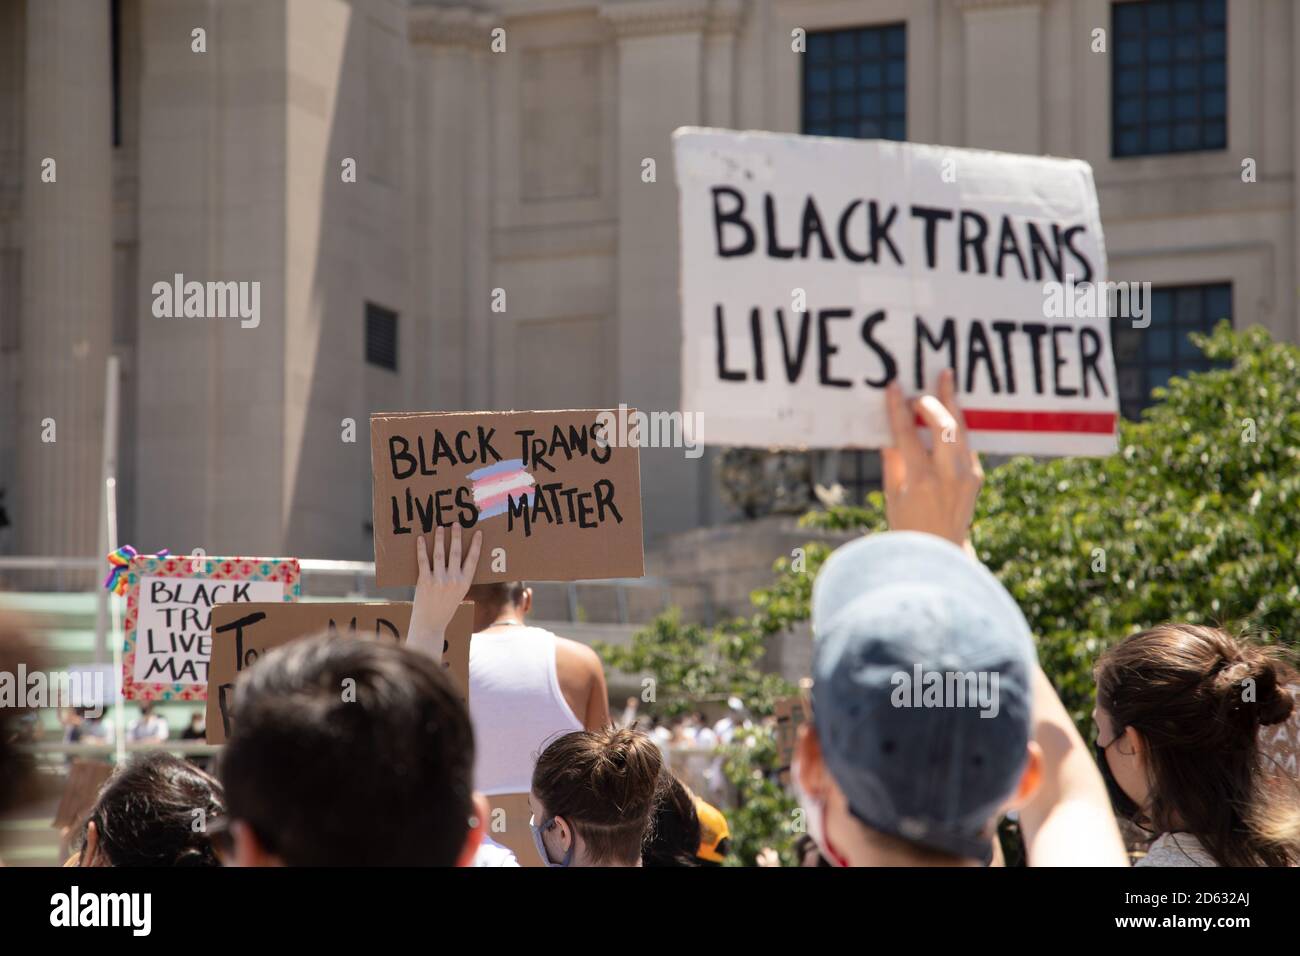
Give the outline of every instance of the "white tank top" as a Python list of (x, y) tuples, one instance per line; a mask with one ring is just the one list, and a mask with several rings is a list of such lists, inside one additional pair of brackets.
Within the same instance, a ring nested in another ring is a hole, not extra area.
[(476, 755), (475, 788), (486, 795), (529, 792), (536, 758), (554, 736), (585, 728), (564, 698), (558, 680), (556, 662), (556, 635), (544, 629), (512, 624), (474, 633), (470, 645), (469, 676), (469, 706), (474, 730)]

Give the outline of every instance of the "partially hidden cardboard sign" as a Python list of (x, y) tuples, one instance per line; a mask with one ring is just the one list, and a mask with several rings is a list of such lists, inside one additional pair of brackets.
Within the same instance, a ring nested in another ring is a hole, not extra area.
[(209, 679), (210, 617), (213, 606), (221, 603), (295, 602), (300, 594), (300, 568), (296, 559), (280, 558), (139, 555), (133, 558), (129, 567), (123, 667), (123, 694), (130, 700), (204, 700)]
[(564, 411), (375, 414), (371, 416), (374, 545), (377, 587), (412, 585), (417, 581), (416, 538), (423, 533), (431, 550), (435, 528), (462, 527), (467, 548), (473, 531), (483, 531), (483, 547), (474, 581), (567, 580), (642, 576), (643, 546), (638, 449), (633, 441), (622, 444), (610, 425), (619, 413), (613, 410), (570, 410)]
[(778, 752), (778, 776), (782, 783), (788, 782), (792, 766), (799, 727), (807, 720), (806, 701), (804, 695), (796, 695), (775, 701), (774, 707), (776, 744)]
[[(1283, 778), (1288, 786), (1300, 780), (1300, 707), (1296, 707), (1288, 720), (1272, 725), (1261, 726), (1257, 735), (1257, 742), (1261, 757), (1261, 767), (1266, 775)], [(1300, 683), (1291, 683), (1288, 688), (1296, 700), (1300, 700)]]
[[(891, 444), (883, 389), (896, 381), (907, 396), (935, 391), (940, 370), (952, 366), (973, 449), (999, 453), (1102, 455), (1115, 452), (1118, 397), (1109, 317), (1113, 310), (1145, 311), (1145, 285), (1107, 282), (1107, 262), (1092, 169), (1082, 161), (903, 143), (682, 128), (673, 135), (680, 203), (683, 410), (706, 418), (711, 444), (800, 448), (877, 448)], [(1150, 317), (1133, 315), (1135, 328)]]
[[(294, 604), (275, 603), (220, 605), (213, 609), (213, 644), (210, 691), (207, 698), (206, 739), (209, 744), (225, 743), (230, 731), (236, 680), (241, 672), (271, 650), (301, 638), (327, 633), (403, 643), (406, 638), (412, 606), (409, 602), (314, 602)], [(469, 645), (473, 627), (473, 603), (462, 603), (447, 627), (444, 638), (443, 663), (467, 702), (469, 682)]]
[(487, 795), (491, 810), (487, 830), (487, 836), (513, 853), (521, 867), (540, 867), (544, 865), (537, 852), (530, 828), (531, 813), (527, 793)]
[(94, 806), (102, 787), (112, 774), (113, 766), (106, 761), (78, 759), (70, 766), (63, 792), (52, 825), (56, 829), (74, 826), (81, 822)]

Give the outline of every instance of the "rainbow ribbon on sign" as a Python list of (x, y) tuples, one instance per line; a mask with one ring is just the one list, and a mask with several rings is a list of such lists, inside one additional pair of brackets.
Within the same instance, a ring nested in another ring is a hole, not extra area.
[[(127, 573), (132, 558), (138, 555), (136, 551), (131, 545), (125, 545), (110, 553), (107, 558), (111, 568), (110, 572), (104, 583), (104, 587), (111, 592), (120, 596), (125, 595), (127, 590), (129, 577)], [(170, 554), (169, 549), (163, 549), (157, 553), (156, 557), (164, 557)]]

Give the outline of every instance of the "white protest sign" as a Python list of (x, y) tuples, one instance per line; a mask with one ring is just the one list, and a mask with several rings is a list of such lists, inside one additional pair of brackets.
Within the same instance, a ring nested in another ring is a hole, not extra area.
[(159, 682), (206, 685), (211, 647), (210, 619), (212, 605), (220, 603), (281, 602), (286, 588), (280, 581), (225, 581), (146, 576), (141, 578), (133, 680), (138, 683)]
[(127, 611), (124, 625), (125, 637), (122, 661), (122, 692), (128, 700), (205, 700), (211, 652), (211, 610), (214, 604), (296, 601), (301, 593), (300, 568), (296, 559), (260, 557), (221, 557), (185, 555), (135, 555), (128, 566)]
[(990, 452), (1101, 455), (1116, 451), (1117, 389), (1111, 343), (1105, 250), (1091, 168), (1079, 161), (890, 142), (680, 128), (674, 135), (681, 218), (683, 358), (683, 410), (704, 414), (709, 442), (728, 445), (834, 448), (890, 445), (883, 388), (896, 379), (907, 396), (935, 390), (940, 369), (952, 366), (974, 449)]

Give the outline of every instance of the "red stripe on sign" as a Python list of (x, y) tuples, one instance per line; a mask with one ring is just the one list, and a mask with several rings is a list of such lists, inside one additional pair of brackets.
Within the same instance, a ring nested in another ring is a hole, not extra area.
[[(964, 415), (968, 431), (1037, 432), (1051, 432), (1101, 434), (1114, 433), (1117, 417), (1116, 413), (1023, 411), (964, 409)], [(924, 420), (918, 415), (915, 424), (924, 427)]]

